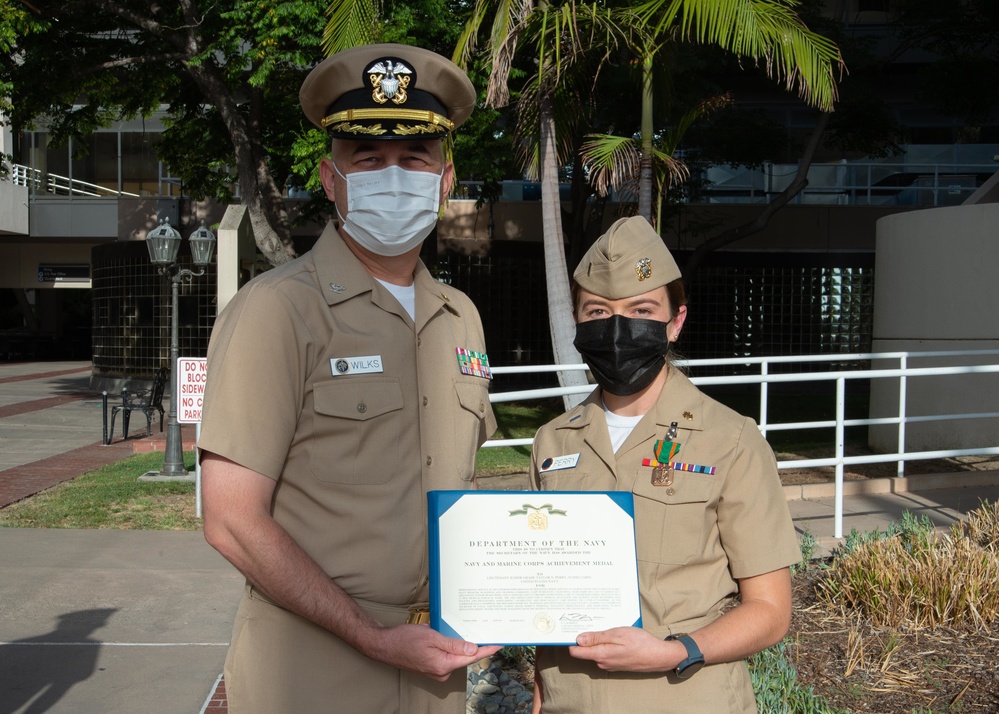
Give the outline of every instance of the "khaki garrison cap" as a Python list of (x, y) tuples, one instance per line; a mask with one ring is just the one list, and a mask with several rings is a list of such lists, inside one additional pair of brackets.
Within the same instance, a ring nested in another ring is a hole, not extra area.
[(316, 66), (305, 79), (300, 90), (300, 102), (305, 114), (313, 124), (328, 131), (333, 138), (370, 139), (444, 138), (467, 119), (475, 105), (476, 95), (473, 85), (463, 71), (446, 58), (425, 49), (399, 44), (377, 44), (357, 47), (333, 55)]
[(573, 278), (580, 287), (593, 294), (610, 299), (618, 299), (636, 296), (668, 284), (681, 277), (681, 273), (675, 261), (659, 235), (644, 217), (635, 216), (618, 220), (587, 250), (574, 273)]

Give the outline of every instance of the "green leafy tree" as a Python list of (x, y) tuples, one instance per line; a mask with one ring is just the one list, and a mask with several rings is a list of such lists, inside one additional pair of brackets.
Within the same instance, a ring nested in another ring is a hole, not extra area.
[[(415, 45), (448, 56), (458, 37), (462, 26), (458, 13), (463, 11), (463, 5), (442, 0), (409, 0), (402, 2), (364, 0), (337, 0), (328, 5), (326, 25), (323, 34), (323, 49), (327, 55), (365, 44), (387, 42)], [(479, 201), (495, 201), (499, 198), (501, 180), (520, 175), (513, 158), (512, 135), (503, 129), (506, 120), (499, 111), (484, 107), (480, 106), (445, 146), (455, 161), (456, 180), (480, 183), (478, 194)], [(323, 132), (315, 129), (300, 136), (295, 148), (296, 163), (293, 169), (303, 180), (305, 186), (314, 192), (320, 189), (316, 168), (320, 159), (329, 153), (329, 141)], [(466, 68), (474, 84), (479, 88), (485, 84), (478, 66)], [(461, 190), (457, 183), (453, 189), (456, 193)]]
[(7, 115), (15, 127), (28, 128), (43, 121), (55, 143), (81, 138), (116, 121), (151, 115), (162, 106), (169, 106), (168, 127), (157, 149), (171, 170), (194, 196), (230, 200), (232, 185), (238, 185), (240, 201), (247, 206), (258, 247), (273, 265), (294, 258), (289, 219), (282, 196), (283, 180), (292, 165), (290, 146), (305, 121), (297, 107), (297, 92), (307, 68), (318, 59), (326, 3), (310, 0), (276, 3), (239, 0), (182, 0), (177, 3), (142, 3), (131, 0), (35, 0), (19, 4), (1, 0), (0, 35), (5, 51), (0, 59), (0, 88), (8, 100)]

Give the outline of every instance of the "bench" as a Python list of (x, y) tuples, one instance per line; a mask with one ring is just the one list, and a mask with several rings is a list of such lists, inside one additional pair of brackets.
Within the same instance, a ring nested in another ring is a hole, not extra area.
[(107, 434), (106, 444), (110, 444), (113, 438), (115, 420), (118, 413), (122, 413), (123, 440), (128, 438), (130, 417), (133, 411), (140, 412), (145, 415), (147, 422), (147, 436), (151, 435), (152, 416), (155, 412), (159, 413), (160, 432), (162, 432), (164, 416), (163, 398), (168, 376), (166, 368), (160, 368), (156, 373), (151, 389), (131, 393), (127, 388), (122, 390), (121, 397), (121, 404), (112, 406), (110, 428)]

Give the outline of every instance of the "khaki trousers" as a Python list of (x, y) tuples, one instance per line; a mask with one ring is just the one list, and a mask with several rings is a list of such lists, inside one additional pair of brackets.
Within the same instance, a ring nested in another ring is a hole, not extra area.
[(536, 658), (537, 674), (541, 677), (544, 695), (543, 714), (613, 714), (654, 712), (658, 714), (755, 714), (758, 710), (746, 661), (705, 666), (689, 679), (679, 680), (672, 674), (653, 674), (603, 671), (588, 661), (571, 658), (566, 647), (539, 647)]
[[(398, 670), (365, 657), (336, 637), (304, 619), (273, 604), (251, 587), (247, 587), (238, 609), (224, 671), (229, 712), (233, 714), (310, 714), (314, 713), (361, 714), (465, 714), (465, 670), (457, 670), (447, 682), (441, 683), (424, 676)], [(405, 608), (364, 604), (364, 608), (378, 621), (390, 626), (404, 623), (408, 614)]]

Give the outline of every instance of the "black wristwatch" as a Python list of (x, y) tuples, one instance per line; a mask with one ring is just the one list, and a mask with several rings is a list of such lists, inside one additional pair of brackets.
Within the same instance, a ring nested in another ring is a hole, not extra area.
[(681, 633), (670, 635), (663, 639), (667, 641), (672, 640), (678, 640), (685, 648), (687, 653), (687, 658), (679, 663), (675, 670), (675, 675), (681, 679), (688, 679), (701, 669), (705, 664), (703, 655), (693, 638), (686, 634)]

